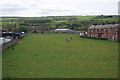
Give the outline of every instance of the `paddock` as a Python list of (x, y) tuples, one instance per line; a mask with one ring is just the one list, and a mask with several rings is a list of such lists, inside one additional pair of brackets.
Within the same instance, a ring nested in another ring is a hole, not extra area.
[[(103, 40), (98, 40), (85, 38), (81, 38), (77, 35), (79, 34), (30, 34), (21, 40), (22, 43), (16, 43), (15, 45), (15, 49), (14, 51), (10, 48), (3, 52), (2, 55), (2, 67), (3, 73), (2, 77), (5, 78), (117, 78), (118, 76), (118, 43), (116, 42), (107, 41)], [(72, 40), (69, 42), (66, 41), (67, 38), (69, 38), (72, 37)]]

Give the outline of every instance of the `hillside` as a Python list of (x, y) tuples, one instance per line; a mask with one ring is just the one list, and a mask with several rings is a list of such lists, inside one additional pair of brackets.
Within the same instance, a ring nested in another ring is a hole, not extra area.
[(40, 17), (2, 17), (2, 28), (7, 29), (9, 31), (11, 31), (13, 27), (17, 30), (15, 31), (19, 31), (19, 29), (20, 27), (24, 27), (26, 30), (31, 27), (42, 27), (50, 29), (48, 30), (59, 28), (68, 28), (74, 30), (87, 30), (88, 27), (93, 24), (112, 24), (113, 22), (118, 23), (118, 20), (117, 16), (114, 15), (110, 16), (106, 16), (100, 15), (102, 16), (56, 16)]

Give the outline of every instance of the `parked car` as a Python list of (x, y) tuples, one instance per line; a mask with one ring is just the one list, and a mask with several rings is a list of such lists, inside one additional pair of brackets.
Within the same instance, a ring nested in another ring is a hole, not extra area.
[(18, 33), (17, 33), (13, 32), (15, 33), (9, 32), (4, 32), (6, 33), (2, 33), (2, 37), (7, 37), (12, 38), (13, 36), (13, 39), (19, 38), (20, 39), (24, 37), (25, 35), (25, 33), (20, 32)]

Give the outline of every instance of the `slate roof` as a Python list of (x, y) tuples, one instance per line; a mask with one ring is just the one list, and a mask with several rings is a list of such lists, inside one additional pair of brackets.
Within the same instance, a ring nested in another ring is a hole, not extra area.
[(105, 25), (98, 25), (94, 26), (96, 25), (92, 25), (87, 29), (104, 29), (108, 28), (106, 29), (113, 28), (120, 28), (120, 24), (109, 24)]

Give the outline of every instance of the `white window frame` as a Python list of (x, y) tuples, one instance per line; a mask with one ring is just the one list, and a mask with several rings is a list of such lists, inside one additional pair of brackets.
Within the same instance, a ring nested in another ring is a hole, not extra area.
[(107, 31), (107, 29), (104, 29), (105, 34)]
[(96, 28), (96, 34), (98, 32)]
[(103, 35), (100, 36), (103, 38)]
[(118, 29), (116, 27), (115, 32), (118, 33)]
[(91, 32), (93, 32), (93, 29), (91, 29)]
[(108, 29), (108, 33), (112, 32), (111, 31), (111, 29)]
[(106, 38), (106, 34), (104, 34), (104, 38)]
[(111, 39), (110, 35), (108, 35), (108, 39)]
[(92, 37), (93, 37), (92, 33), (91, 36)]
[(99, 35), (95, 34), (95, 37), (98, 38), (98, 36)]
[[(116, 33), (115, 37), (116, 41), (118, 39), (118, 35)], [(117, 36), (117, 37), (116, 38), (116, 36)]]
[(99, 29), (99, 32), (101, 32), (101, 29)]

